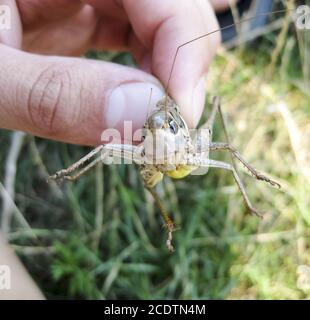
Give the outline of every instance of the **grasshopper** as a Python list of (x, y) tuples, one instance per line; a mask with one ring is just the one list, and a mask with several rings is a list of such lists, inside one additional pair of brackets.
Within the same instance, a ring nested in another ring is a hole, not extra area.
[[(100, 145), (78, 161), (67, 168), (59, 171), (48, 178), (52, 180), (64, 180), (75, 181), (101, 161), (105, 161), (111, 157), (117, 157), (125, 159), (130, 159), (137, 164), (146, 189), (152, 194), (161, 214), (168, 234), (166, 242), (167, 247), (170, 252), (175, 251), (172, 242), (172, 234), (176, 229), (174, 222), (165, 209), (154, 188), (162, 179), (165, 175), (175, 179), (181, 179), (202, 169), (204, 174), (211, 168), (220, 168), (231, 172), (240, 192), (248, 211), (262, 218), (263, 214), (252, 205), (236, 167), (235, 160), (239, 161), (250, 175), (256, 179), (267, 183), (274, 187), (281, 188), (280, 184), (259, 172), (246, 161), (237, 150), (230, 144), (221, 107), (221, 102), (218, 96), (214, 97), (210, 114), (206, 122), (192, 134), (181, 114), (178, 105), (168, 94), (169, 83), (179, 49), (188, 44), (221, 30), (219, 29), (191, 40), (178, 47), (175, 54), (166, 90), (166, 94), (156, 105), (155, 109), (146, 120), (143, 130), (142, 142), (137, 146), (129, 144), (104, 144)], [(213, 142), (212, 137), (214, 123), (217, 114), (219, 114), (227, 142)], [(227, 150), (232, 156), (232, 164), (215, 160), (209, 158), (209, 151)], [(282, 10), (270, 13), (287, 12)]]
[[(154, 189), (157, 183), (161, 181), (165, 175), (175, 179), (182, 179), (200, 168), (208, 169), (212, 167), (224, 169), (232, 172), (234, 179), (237, 184), (247, 208), (250, 212), (260, 217), (264, 215), (254, 207), (250, 201), (240, 177), (234, 165), (228, 163), (210, 159), (208, 155), (210, 151), (226, 150), (230, 152), (233, 157), (242, 163), (249, 173), (255, 178), (266, 182), (272, 185), (280, 188), (280, 184), (260, 173), (248, 163), (232, 145), (228, 142), (212, 142), (212, 132), (217, 111), (223, 119), (219, 97), (214, 97), (212, 110), (207, 122), (200, 127), (195, 136), (191, 136), (190, 132), (185, 122), (180, 113), (178, 105), (169, 97), (167, 96), (157, 103), (155, 111), (149, 116), (144, 126), (144, 130), (143, 142), (137, 146), (126, 144), (113, 144), (101, 145), (94, 149), (84, 157), (66, 169), (60, 170), (48, 178), (55, 180), (62, 179), (72, 181), (76, 180), (99, 162), (104, 160), (112, 155), (133, 160), (140, 168), (140, 173), (146, 187), (152, 195), (159, 209), (168, 232), (168, 237), (166, 243), (168, 250), (172, 252), (174, 249), (172, 243), (172, 234), (176, 228), (174, 222), (164, 208), (159, 197)], [(153, 141), (158, 141), (173, 149), (162, 153), (153, 152), (154, 146)], [(77, 169), (84, 165), (85, 163), (89, 163), (79, 171), (75, 173)], [(225, 122), (221, 121), (224, 127), (224, 131), (226, 132)], [(154, 139), (159, 136), (162, 139)]]

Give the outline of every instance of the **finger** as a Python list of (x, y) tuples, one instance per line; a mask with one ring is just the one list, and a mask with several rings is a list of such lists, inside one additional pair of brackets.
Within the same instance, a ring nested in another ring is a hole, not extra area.
[(222, 12), (230, 8), (231, 5), (235, 5), (239, 0), (210, 0), (210, 4), (211, 3), (213, 7), (216, 12)]
[(128, 17), (123, 7), (119, 1), (117, 0), (104, 0), (106, 1), (98, 0), (84, 0), (84, 2), (90, 5), (94, 8), (95, 8), (98, 13), (102, 16), (107, 16), (111, 18), (113, 18), (120, 21), (127, 21), (128, 23)]
[(127, 39), (129, 28), (129, 23), (122, 8), (118, 6), (111, 0), (102, 2), (96, 7), (91, 7), (91, 0), (89, 5), (77, 0), (60, 0), (56, 1), (44, 0), (34, 0), (26, 2), (19, 0), (19, 9), (21, 13), (24, 29), (23, 46), (23, 50), (34, 53), (78, 56), (84, 53), (87, 49), (110, 50), (127, 50)]
[(54, 23), (44, 24), (35, 30), (24, 32), (23, 41), (23, 50), (34, 53), (68, 56), (79, 56), (85, 53), (90, 48), (91, 44), (92, 36), (97, 27), (97, 23), (98, 19), (92, 7), (85, 5), (78, 13), (68, 19), (61, 20)]
[(97, 26), (96, 31), (92, 39), (91, 45), (93, 49), (100, 50), (105, 50), (109, 51), (113, 50), (118, 51), (128, 51), (128, 38), (131, 30), (129, 22), (127, 21), (116, 19), (112, 17), (106, 16), (102, 16), (99, 20)]
[(15, 1), (9, 0), (0, 0), (0, 43), (2, 43), (12, 47), (19, 48), (21, 47), (22, 37), (22, 31), (20, 18), (17, 7)]
[(69, 55), (81, 55), (90, 47), (92, 35), (95, 31), (98, 18), (92, 8), (84, 4), (79, 0), (30, 0), (32, 1), (17, 0), (22, 19), (23, 29), (23, 41), (22, 46), (23, 50), (34, 53), (46, 54)]
[[(122, 0), (121, 2), (128, 15), (133, 28), (137, 37), (148, 50), (152, 52), (151, 70), (154, 75), (158, 77), (165, 87), (167, 86), (173, 62), (178, 46), (199, 36), (218, 29), (218, 25), (213, 10), (208, 1), (200, 0), (191, 1), (183, 0), (177, 1), (169, 0), (160, 2), (156, 1), (136, 0), (138, 1)], [(184, 117), (190, 126), (195, 126), (199, 120), (204, 104), (204, 80), (208, 66), (215, 52), (220, 40), (219, 32), (207, 37), (203, 38), (180, 49), (171, 78), (168, 90), (171, 95), (179, 104)]]
[(130, 34), (131, 29), (128, 17), (123, 7), (119, 4), (117, 0), (107, 0), (103, 1), (93, 0), (85, 0), (85, 3), (94, 8), (99, 18), (98, 25), (97, 29), (94, 35), (92, 43), (92, 48), (100, 50), (114, 50), (123, 51), (128, 50), (128, 38)]
[[(128, 35), (130, 47), (139, 65), (143, 70), (150, 71), (167, 87), (168, 80), (177, 48), (181, 44), (196, 37), (218, 29), (218, 25), (213, 10), (208, 1), (200, 0), (189, 1), (185, 0), (176, 1), (170, 0), (160, 2), (143, 0), (132, 1), (128, 0), (108, 1), (103, 2), (99, 0), (86, 0), (102, 13), (114, 3), (113, 11), (119, 10), (115, 4), (121, 5), (128, 16), (134, 32)], [(220, 41), (220, 33), (215, 33), (214, 35), (204, 38), (180, 49), (171, 78), (168, 91), (179, 104), (184, 117), (190, 126), (196, 126), (204, 106), (205, 89), (204, 82), (206, 71)]]
[(76, 14), (81, 10), (84, 5), (80, 0), (33, 0), (29, 1), (21, 0), (17, 0), (17, 4), (21, 15), (23, 26), (26, 29), (33, 29), (42, 24), (62, 20), (70, 17)]
[[(5, 46), (0, 44), (0, 127), (8, 129), (18, 129), (40, 136), (72, 143), (87, 145), (96, 145), (100, 143), (102, 131), (108, 128), (117, 128), (122, 134), (124, 121), (133, 121), (133, 130), (142, 128), (147, 116), (151, 87), (152, 91), (151, 107), (162, 97), (163, 91), (155, 77), (138, 70), (110, 63), (76, 58), (50, 57), (36, 55), (23, 52)], [(132, 138), (122, 137), (127, 141)]]

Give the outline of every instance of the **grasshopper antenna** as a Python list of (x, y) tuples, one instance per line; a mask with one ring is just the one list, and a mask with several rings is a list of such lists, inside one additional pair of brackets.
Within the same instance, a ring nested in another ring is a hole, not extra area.
[(234, 23), (219, 29), (210, 32), (197, 37), (182, 44), (177, 47), (174, 57), (168, 80), (165, 90), (166, 103), (167, 103), (168, 97), (168, 93), (171, 80), (176, 61), (178, 55), (181, 48), (191, 43), (218, 32), (228, 29), (234, 26), (239, 25), (245, 22), (250, 21), (259, 17), (266, 16), (273, 14), (277, 14), (284, 13), (288, 11), (294, 11), (294, 8), (288, 8), (290, 9), (285, 9), (258, 14), (258, 15), (242, 19)]
[[(151, 101), (153, 90), (153, 89), (151, 86), (150, 93), (148, 102), (147, 111), (146, 118), (144, 128), (147, 128), (145, 129), (149, 130), (148, 123), (149, 114), (150, 114)], [(146, 132), (142, 133), (142, 140), (146, 139), (145, 138), (145, 133)]]
[(151, 101), (153, 90), (153, 89), (151, 86), (150, 93), (148, 103), (147, 109), (147, 113), (146, 122), (148, 118), (150, 113)]

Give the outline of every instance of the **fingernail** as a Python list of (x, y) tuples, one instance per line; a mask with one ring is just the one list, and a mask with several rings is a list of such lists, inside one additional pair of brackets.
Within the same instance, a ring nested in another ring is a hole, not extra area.
[(196, 85), (191, 88), (190, 87), (182, 92), (179, 96), (179, 106), (181, 107), (181, 111), (183, 116), (186, 121), (189, 128), (195, 128), (198, 124), (202, 114), (204, 107), (205, 102), (206, 76), (202, 76), (196, 83)]
[(163, 97), (164, 93), (160, 87), (152, 83), (138, 82), (133, 82), (120, 85), (113, 90), (110, 95), (107, 106), (104, 111), (103, 119), (105, 128), (113, 128), (121, 131), (125, 121), (132, 121), (133, 125), (133, 130), (141, 129), (143, 126), (149, 113), (155, 108), (157, 102)]
[(192, 109), (191, 124), (194, 128), (195, 127), (197, 126), (201, 117), (204, 107), (205, 103), (206, 87), (206, 76), (202, 76), (194, 88), (193, 92), (192, 101)]

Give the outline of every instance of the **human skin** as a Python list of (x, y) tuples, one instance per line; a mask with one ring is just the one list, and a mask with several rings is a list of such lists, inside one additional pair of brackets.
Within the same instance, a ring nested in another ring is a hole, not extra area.
[[(169, 0), (161, 1), (139, 0), (48, 0), (0, 0), (0, 5), (7, 5), (11, 7), (12, 24), (10, 30), (0, 30), (0, 128), (21, 130), (46, 138), (83, 145), (99, 145), (102, 131), (108, 128), (122, 129), (124, 120), (133, 121), (133, 129), (141, 128), (147, 116), (151, 88), (152, 88), (151, 107), (163, 96), (176, 50), (179, 45), (198, 36), (218, 29), (218, 25), (211, 3), (205, 0)], [(220, 32), (211, 35), (182, 48), (179, 53), (168, 90), (179, 105), (183, 116), (190, 127), (195, 127), (199, 120), (204, 106), (205, 82), (209, 64), (213, 57), (220, 42)], [(103, 50), (125, 50), (131, 52), (137, 62), (139, 68), (132, 68), (111, 63), (80, 58), (88, 49)], [(224, 1), (212, 0), (212, 5), (222, 8)]]

